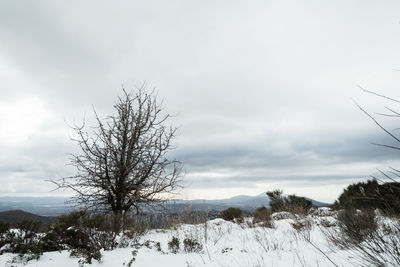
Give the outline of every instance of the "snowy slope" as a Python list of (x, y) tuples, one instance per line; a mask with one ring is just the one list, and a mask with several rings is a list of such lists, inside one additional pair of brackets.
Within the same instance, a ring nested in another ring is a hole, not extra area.
[[(350, 251), (340, 250), (329, 245), (323, 232), (324, 228), (321, 224), (321, 219), (334, 223), (335, 219), (331, 216), (309, 216), (305, 218), (310, 222), (310, 228), (305, 228), (300, 231), (295, 230), (292, 225), (296, 221), (292, 219), (274, 220), (275, 228), (267, 228), (251, 224), (251, 218), (247, 218), (244, 223), (239, 224), (218, 219), (197, 225), (181, 225), (175, 229), (159, 230), (151, 230), (141, 237), (140, 242), (143, 246), (136, 248), (122, 248), (111, 251), (102, 252), (103, 257), (101, 262), (94, 261), (92, 266), (126, 266), (133, 258), (133, 250), (137, 253), (133, 262), (132, 266), (161, 266), (165, 267), (172, 266), (256, 266), (334, 266), (330, 260), (339, 266), (354, 266), (358, 259)], [(46, 266), (69, 267), (78, 265), (78, 259), (69, 257), (69, 251), (45, 253), (38, 261), (34, 260), (27, 263), (12, 263), (14, 255), (6, 254), (0, 256), (0, 266)], [(184, 253), (182, 242), (185, 238), (196, 240), (203, 245), (202, 251), (198, 253)], [(174, 237), (179, 237), (181, 248), (176, 255), (168, 250), (168, 243)], [(320, 208), (320, 214), (324, 215), (326, 208)], [(159, 241), (160, 247), (156, 247)]]

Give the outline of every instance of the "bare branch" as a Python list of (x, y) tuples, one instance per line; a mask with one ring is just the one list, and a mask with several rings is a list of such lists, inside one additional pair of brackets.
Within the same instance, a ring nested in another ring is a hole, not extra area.
[(375, 92), (364, 89), (362, 86), (358, 85), (356, 86), (358, 87), (363, 91), (377, 96), (390, 100), (395, 102), (400, 103), (400, 100), (394, 99), (387, 96), (376, 93)]
[(385, 128), (372, 116), (366, 111), (353, 99), (353, 101), (358, 108), (365, 114), (373, 120), (381, 129), (394, 139), (398, 142), (400, 143), (400, 139), (399, 139), (390, 132)]

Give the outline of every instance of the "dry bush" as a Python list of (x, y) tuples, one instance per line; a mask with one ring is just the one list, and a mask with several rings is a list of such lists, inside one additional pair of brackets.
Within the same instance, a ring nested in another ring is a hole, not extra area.
[(283, 190), (276, 190), (267, 192), (268, 197), (271, 199), (269, 204), (272, 212), (278, 212), (285, 211), (300, 215), (306, 215), (312, 206), (312, 202), (304, 197), (300, 197), (295, 195), (283, 196)]
[(184, 251), (187, 253), (197, 253), (201, 252), (203, 248), (202, 244), (201, 244), (195, 239), (189, 238), (185, 238), (183, 242), (184, 246)]
[(296, 230), (296, 237), (297, 237), (310, 243), (311, 245), (311, 239), (312, 221), (308, 218), (302, 218), (298, 217), (291, 223), (292, 227)]
[(233, 221), (236, 219), (242, 219), (243, 215), (243, 213), (241, 209), (239, 208), (235, 208), (231, 207), (221, 212), (221, 218), (227, 221)]
[(338, 219), (339, 223), (340, 230), (348, 237), (350, 243), (359, 243), (375, 232), (377, 228), (377, 224), (375, 220), (375, 214), (373, 210), (366, 210), (359, 212), (353, 209), (345, 209), (339, 213)]
[(331, 231), (327, 231), (328, 237), (330, 241), (337, 246), (341, 248), (347, 249), (352, 248), (356, 246), (370, 237), (377, 231), (378, 225), (375, 219), (375, 213), (370, 211), (359, 211), (352, 209), (339, 211), (337, 227)]
[(350, 249), (361, 257), (363, 266), (371, 265), (374, 266), (400, 266), (400, 219), (395, 217), (382, 217), (376, 218), (374, 212), (370, 210), (368, 211), (357, 212), (343, 211), (339, 216), (339, 227), (331, 229), (325, 232), (331, 243), (340, 248), (345, 249)]
[(304, 219), (298, 219), (291, 223), (291, 224), (294, 229), (298, 231), (307, 230), (311, 230), (312, 226), (310, 220)]
[(308, 213), (310, 209), (311, 208), (301, 205), (291, 204), (293, 205), (290, 205), (289, 211), (295, 215), (297, 215), (301, 217), (305, 217)]
[(254, 212), (253, 217), (253, 223), (256, 223), (261, 226), (266, 227), (273, 228), (274, 226), (274, 224), (271, 216), (272, 214), (270, 210), (264, 207), (260, 207)]
[(275, 220), (291, 219), (295, 219), (296, 217), (291, 213), (286, 211), (282, 211), (280, 212), (276, 212), (272, 213), (271, 217)]
[(60, 216), (57, 222), (53, 224), (40, 240), (41, 248), (45, 251), (54, 251), (66, 249), (71, 250), (71, 256), (81, 257), (80, 263), (91, 263), (92, 259), (101, 260), (101, 255), (100, 250), (112, 250), (121, 247), (125, 247), (136, 244), (140, 235), (145, 231), (144, 226), (132, 218), (118, 214), (96, 214), (85, 211), (76, 211), (66, 215)]
[(171, 237), (173, 238), (168, 242), (168, 247), (171, 252), (175, 254), (179, 251), (180, 247), (180, 243), (179, 238), (175, 237)]

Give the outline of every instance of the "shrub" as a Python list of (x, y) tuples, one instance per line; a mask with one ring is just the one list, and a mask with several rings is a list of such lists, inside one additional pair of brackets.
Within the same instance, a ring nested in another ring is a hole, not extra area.
[(10, 228), (10, 225), (7, 223), (0, 221), (0, 235), (2, 235), (7, 232)]
[(1, 247), (2, 248), (6, 243), (7, 245), (6, 236), (10, 228), (10, 225), (7, 223), (1, 222), (0, 220), (0, 256), (2, 253)]
[[(400, 266), (400, 219), (395, 217), (383, 219), (375, 218), (375, 214), (373, 210), (362, 211), (360, 212), (353, 209), (347, 209), (340, 212), (339, 217), (339, 228), (335, 227), (325, 232), (332, 243), (340, 248), (351, 248), (354, 253), (360, 257), (362, 266)], [(375, 222), (379, 219), (379, 223)]]
[(39, 228), (41, 223), (34, 221), (24, 220), (16, 225), (17, 231), (6, 230), (1, 236), (1, 242), (0, 242), (3, 246), (0, 252), (2, 253), (7, 252), (20, 254), (21, 256), (26, 254), (31, 256), (25, 258), (28, 259), (37, 259), (43, 252), (43, 248), (38, 235)]
[(361, 182), (349, 185), (343, 192), (335, 203), (336, 208), (347, 209), (351, 208), (358, 209), (372, 208), (376, 209), (378, 208), (386, 213), (393, 214), (400, 214), (400, 183), (396, 182), (386, 183), (380, 184), (374, 179), (366, 182)]
[(168, 247), (171, 252), (175, 254), (179, 251), (180, 245), (179, 239), (176, 237), (172, 237), (171, 241), (168, 242)]
[[(105, 250), (111, 250), (119, 246), (127, 246), (129, 243), (127, 239), (132, 239), (136, 238), (136, 233), (133, 229), (132, 225), (133, 225), (132, 219), (122, 215), (106, 214), (93, 214), (83, 211), (77, 211), (60, 217), (57, 223), (52, 226), (45, 238), (48, 244), (56, 250), (63, 247), (64, 244), (71, 248), (77, 248), (82, 249), (89, 244), (97, 246)], [(124, 236), (117, 243), (117, 235), (122, 232)]]
[(265, 207), (260, 207), (254, 212), (253, 217), (253, 223), (260, 223), (262, 227), (263, 226), (266, 227), (273, 228), (273, 223), (271, 215), (271, 211)]
[(303, 215), (304, 215), (311, 209), (312, 205), (312, 201), (309, 200), (303, 197), (299, 197), (293, 194), (288, 196), (286, 205), (289, 207), (289, 211), (290, 211), (296, 214)]
[(89, 231), (87, 220), (89, 219), (90, 215), (84, 211), (75, 211), (66, 215), (60, 216), (58, 222), (51, 226), (50, 231), (44, 236), (43, 240), (47, 246), (51, 249), (56, 250), (61, 249), (65, 246), (70, 249), (83, 249), (87, 248), (91, 246), (92, 240), (89, 235)]
[(42, 246), (44, 251), (57, 251), (62, 250), (67, 248), (65, 244), (64, 243), (64, 238), (61, 238), (59, 230), (50, 229), (41, 239)]
[(38, 233), (41, 225), (41, 222), (37, 221), (25, 220), (16, 225), (16, 228), (20, 230), (21, 234), (26, 238), (24, 239), (32, 238)]
[(39, 235), (40, 222), (28, 221), (22, 221), (16, 225), (17, 230), (10, 230), (8, 224), (0, 223), (0, 254), (5, 252), (16, 253), (20, 254), (20, 258), (28, 260), (38, 258), (44, 251), (55, 251), (67, 249), (71, 251), (71, 256), (82, 257), (84, 258), (78, 262), (82, 264), (91, 263), (93, 259), (100, 260), (101, 256), (100, 249), (109, 250), (119, 247), (125, 247), (137, 241), (137, 237), (141, 233), (137, 233), (133, 227), (132, 219), (123, 216), (111, 214), (92, 214), (85, 211), (76, 211), (66, 215), (60, 216), (57, 222), (49, 226), (45, 233)]
[(270, 191), (266, 193), (270, 199), (270, 200), (269, 204), (272, 212), (287, 211), (284, 197), (282, 195), (282, 190), (273, 190), (275, 191)]
[(62, 225), (65, 229), (73, 226), (77, 226), (82, 224), (84, 217), (88, 216), (87, 215), (87, 212), (83, 210), (79, 210), (81, 211), (74, 211), (70, 213), (65, 215), (61, 215), (58, 220), (58, 224)]
[(233, 221), (235, 219), (241, 219), (243, 215), (243, 213), (241, 209), (239, 208), (235, 208), (231, 207), (221, 212), (221, 218), (227, 221)]
[(287, 211), (290, 212), (297, 214), (305, 214), (309, 211), (312, 206), (312, 202), (306, 198), (297, 196), (293, 194), (286, 197), (282, 196), (283, 193), (282, 190), (273, 190), (275, 191), (271, 191), (267, 192), (268, 197), (270, 198), (270, 202), (269, 204), (272, 211), (273, 212)]
[[(58, 222), (52, 225), (49, 230), (41, 240), (43, 248), (47, 251), (54, 251), (64, 249), (71, 249), (71, 256), (79, 257), (83, 257), (82, 264), (91, 262), (92, 259), (101, 260), (100, 249), (111, 250), (117, 247), (126, 247), (137, 240), (138, 233), (131, 227), (133, 224), (131, 219), (125, 216), (110, 214), (92, 214), (85, 211), (76, 211), (66, 215), (60, 216)], [(122, 234), (118, 240), (117, 237), (122, 231)]]
[(377, 224), (375, 220), (375, 214), (373, 210), (365, 210), (361, 212), (357, 212), (356, 210), (352, 209), (345, 209), (339, 213), (338, 220), (341, 231), (351, 244), (357, 244), (363, 241), (371, 235), (377, 228)]
[(197, 253), (200, 252), (203, 248), (202, 244), (200, 244), (197, 240), (188, 238), (185, 238), (183, 242), (184, 246), (184, 251), (188, 253), (195, 252), (193, 253)]
[(301, 220), (297, 219), (292, 223), (291, 224), (294, 229), (298, 231), (305, 230), (310, 230), (312, 226), (311, 222), (308, 220)]

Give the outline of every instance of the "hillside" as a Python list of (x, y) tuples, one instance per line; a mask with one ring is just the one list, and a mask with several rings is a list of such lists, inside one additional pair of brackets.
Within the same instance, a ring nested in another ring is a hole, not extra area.
[(52, 223), (58, 218), (54, 217), (46, 216), (41, 216), (24, 211), (20, 210), (11, 210), (9, 211), (0, 212), (0, 221), (12, 224), (18, 223), (25, 220), (39, 221), (43, 224)]
[(56, 216), (65, 213), (72, 209), (64, 203), (70, 198), (60, 197), (0, 197), (0, 211), (17, 210), (21, 210), (43, 216)]

